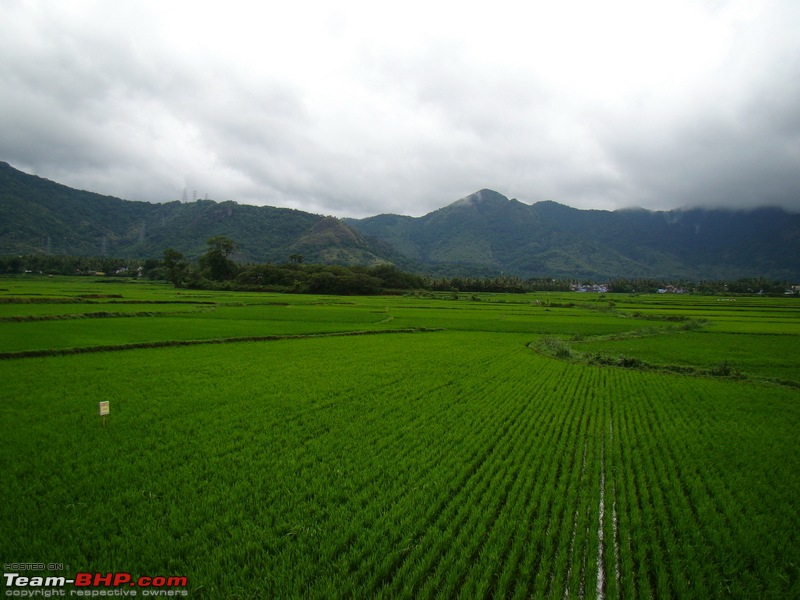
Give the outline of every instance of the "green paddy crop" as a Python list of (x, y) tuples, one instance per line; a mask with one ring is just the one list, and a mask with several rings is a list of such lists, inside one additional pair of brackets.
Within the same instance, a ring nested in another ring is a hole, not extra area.
[(587, 338), (578, 343), (572, 343), (573, 349), (593, 353), (604, 353), (612, 357), (619, 356), (634, 357), (653, 365), (676, 365), (682, 367), (696, 367), (706, 372), (716, 372), (727, 375), (744, 375), (800, 383), (800, 347), (797, 336), (782, 334), (768, 334), (722, 333), (715, 331), (688, 331), (676, 333), (618, 339), (608, 338), (594, 340)]
[[(795, 558), (800, 550), (798, 389), (757, 380), (702, 377), (584, 364), (533, 352), (528, 346), (544, 333), (574, 346), (617, 342), (595, 339), (645, 327), (665, 328), (657, 337), (630, 337), (644, 356), (649, 340), (672, 340), (673, 350), (655, 348), (647, 358), (653, 361), (684, 345), (686, 363), (704, 365), (704, 355), (728, 338), (714, 328), (713, 310), (703, 309), (710, 324), (697, 331), (666, 330), (677, 322), (630, 318), (625, 311), (599, 311), (539, 295), (540, 302), (481, 300), (381, 297), (352, 299), (230, 294), (214, 297), (211, 311), (168, 316), (0, 323), (0, 330), (24, 349), (35, 337), (17, 326), (42, 326), (36, 344), (46, 345), (48, 326), (99, 326), (81, 338), (81, 330), (51, 329), (52, 345), (90, 345), (102, 340), (129, 343), (147, 323), (163, 322), (160, 340), (221, 336), (232, 339), (249, 331), (319, 331), (323, 336), (0, 360), (0, 462), (2, 469), (0, 544), (5, 562), (65, 562), (72, 571), (131, 571), (136, 575), (171, 574), (188, 576), (190, 598), (640, 597), (797, 597), (800, 576)], [(143, 286), (122, 294), (144, 300), (170, 290)], [(105, 430), (96, 411), (99, 400), (109, 400), (111, 410)], [(768, 344), (753, 347), (753, 354), (790, 354), (788, 342), (779, 352)], [(736, 350), (745, 364), (756, 365), (745, 344)], [(751, 308), (751, 325), (757, 324), (760, 306)], [(372, 335), (324, 336), (367, 331)]]

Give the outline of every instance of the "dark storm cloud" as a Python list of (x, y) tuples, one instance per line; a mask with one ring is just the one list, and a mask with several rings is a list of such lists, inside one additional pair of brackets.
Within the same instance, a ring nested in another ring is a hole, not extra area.
[(644, 205), (681, 206), (725, 206), (740, 208), (757, 205), (781, 205), (796, 211), (800, 208), (800, 98), (800, 60), (773, 65), (766, 76), (754, 77), (749, 88), (737, 90), (714, 81), (715, 90), (699, 89), (694, 102), (675, 115), (642, 111), (636, 115), (638, 123), (628, 128), (616, 124), (604, 132), (603, 144), (617, 164), (621, 165), (631, 186)]

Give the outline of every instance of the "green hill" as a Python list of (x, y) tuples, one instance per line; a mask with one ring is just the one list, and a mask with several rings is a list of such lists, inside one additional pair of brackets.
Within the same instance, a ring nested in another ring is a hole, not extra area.
[[(243, 205), (230, 201), (218, 203), (207, 199), (189, 203), (172, 202), (161, 204), (128, 201), (75, 189), (18, 171), (6, 163), (0, 162), (0, 254), (27, 254), (38, 253), (141, 258), (160, 255), (166, 247), (172, 247), (190, 257), (197, 257), (207, 250), (205, 240), (218, 235), (227, 236), (238, 244), (234, 259), (241, 262), (287, 261), (289, 256), (304, 250), (296, 243), (312, 234), (315, 226), (324, 220), (322, 216), (292, 209)], [(358, 234), (365, 249), (370, 245), (363, 235)]]
[(528, 277), (591, 278), (628, 277), (666, 277), (700, 279), (723, 279), (753, 277), (800, 280), (800, 216), (777, 208), (762, 208), (745, 211), (695, 209), (655, 212), (638, 209), (611, 211), (579, 210), (553, 202), (544, 202), (528, 205), (489, 190), (483, 190), (419, 218), (383, 215), (347, 222), (363, 233), (388, 241), (402, 253), (426, 265), (430, 271), (444, 275), (465, 274), (512, 274)]
[(603, 279), (617, 277), (724, 279), (755, 277), (800, 281), (800, 216), (775, 207), (744, 211), (695, 209), (655, 212), (638, 209), (611, 211), (579, 210), (553, 202), (526, 204), (485, 189), (423, 216), (379, 215), (363, 219), (337, 219), (291, 209), (210, 201), (156, 203), (134, 202), (74, 189), (17, 170), (0, 161), (0, 255), (33, 254), (61, 254), (139, 258), (159, 256), (169, 246), (192, 258), (206, 251), (206, 240), (219, 234), (236, 241), (236, 262), (285, 262), (298, 253), (308, 262), (349, 265), (394, 264), (405, 270), (445, 276), (495, 276), (501, 274), (534, 277)]

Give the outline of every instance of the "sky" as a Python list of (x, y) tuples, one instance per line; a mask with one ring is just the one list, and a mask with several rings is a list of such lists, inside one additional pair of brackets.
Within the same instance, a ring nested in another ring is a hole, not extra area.
[(486, 187), (529, 204), (547, 199), (583, 209), (781, 206), (800, 213), (800, 2), (794, 0), (577, 0), (381, 2), (363, 1), (4, 0), (0, 32), (0, 159), (23, 171), (78, 188), (132, 200), (159, 202), (201, 198), (286, 207), (341, 217), (361, 217), (384, 213), (420, 216)]

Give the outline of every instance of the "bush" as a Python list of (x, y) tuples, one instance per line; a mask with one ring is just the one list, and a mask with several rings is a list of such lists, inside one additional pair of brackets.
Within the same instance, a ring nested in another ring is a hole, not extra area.
[(563, 339), (549, 335), (544, 335), (539, 338), (538, 343), (539, 348), (544, 352), (560, 359), (568, 359), (572, 357), (572, 348)]
[(616, 362), (616, 365), (625, 368), (638, 368), (643, 366), (642, 360), (632, 357), (627, 357), (623, 355), (620, 355)]

